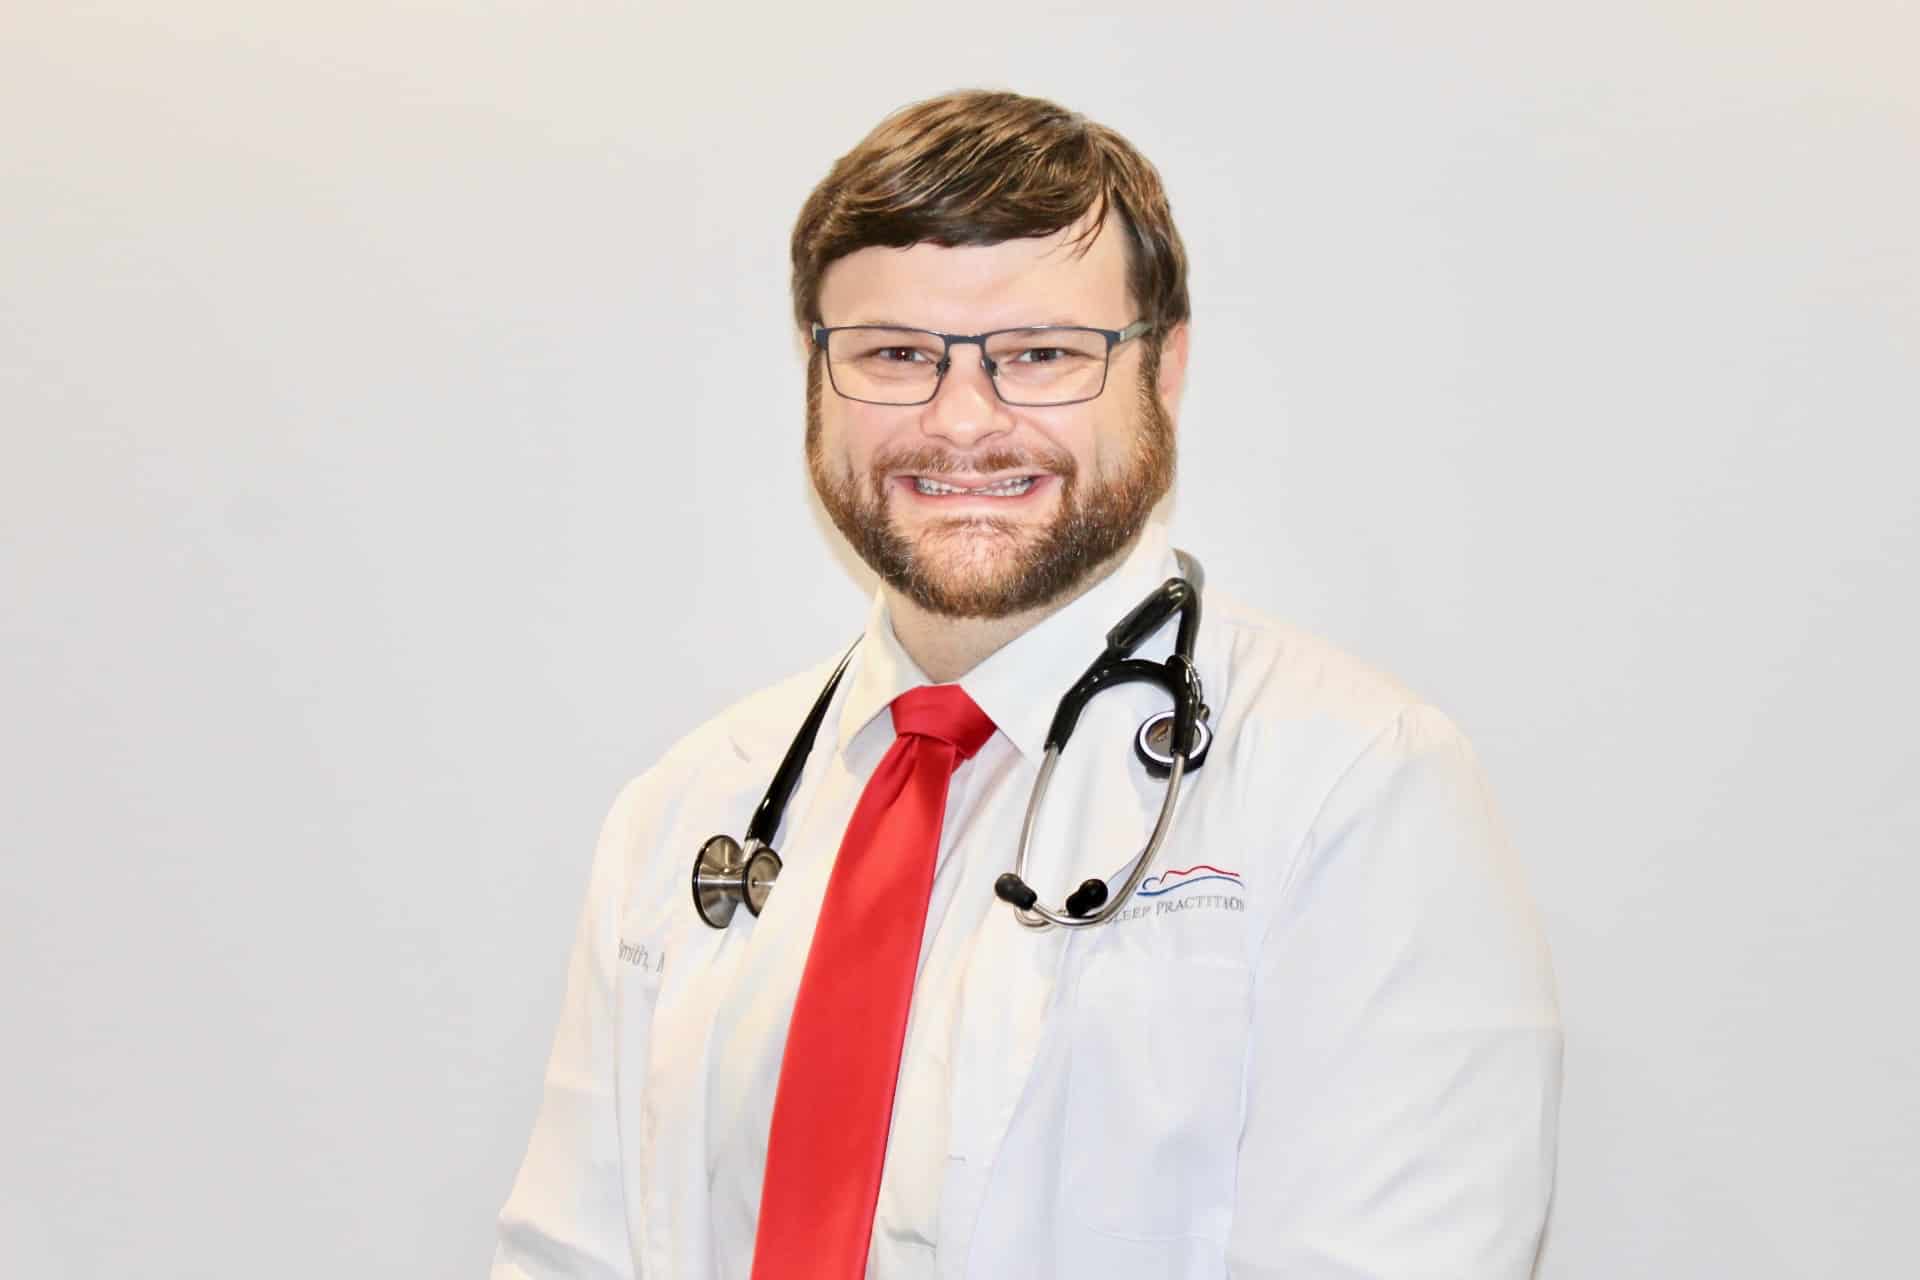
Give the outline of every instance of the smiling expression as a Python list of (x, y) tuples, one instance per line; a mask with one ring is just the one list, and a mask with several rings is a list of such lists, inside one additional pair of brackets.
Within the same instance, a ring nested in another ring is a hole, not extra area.
[[(830, 388), (818, 352), (809, 374), (807, 455), (814, 486), (832, 521), (884, 583), (929, 612), (957, 618), (1003, 618), (1060, 601), (1128, 547), (1173, 479), (1173, 416), (1184, 360), (1184, 328), (1167, 337), (1168, 359), (1156, 359), (1156, 334), (1114, 348), (1104, 393), (1085, 403), (1035, 408), (1006, 405), (996, 394), (977, 345), (954, 345), (949, 369), (932, 401), (916, 406), (871, 405), (845, 399)], [(1112, 221), (1089, 241), (1075, 239), (1082, 228), (984, 246), (864, 248), (834, 262), (823, 275), (819, 306), (823, 325), (892, 324), (960, 334), (1047, 323), (1121, 329), (1138, 318), (1128, 294), (1125, 233)]]

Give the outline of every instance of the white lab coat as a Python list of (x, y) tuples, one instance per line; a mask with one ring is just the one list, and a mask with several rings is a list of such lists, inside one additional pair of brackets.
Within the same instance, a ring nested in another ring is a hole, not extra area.
[[(1550, 971), (1531, 907), (1469, 747), (1447, 720), (1394, 683), (1315, 640), (1208, 593), (1197, 656), (1218, 737), (1184, 802), (1157, 872), (1183, 872), (1108, 926), (1031, 932), (990, 896), (993, 877), (1006, 868), (1053, 703), (1098, 651), (1101, 633), (1173, 567), (1157, 526), (1115, 575), (961, 681), (1003, 732), (955, 777), (883, 1185), (872, 1275), (1008, 1277), (1526, 1277), (1552, 1191), (1561, 1041)], [(877, 606), (777, 842), (787, 862), (766, 913), (716, 932), (696, 918), (688, 885), (693, 852), (712, 833), (740, 833), (825, 676), (825, 666), (758, 695), (697, 732), (621, 795), (602, 835), (541, 1114), (503, 1218), (494, 1277), (745, 1277), (780, 1046), (834, 851), (862, 781), (890, 740), (885, 701), (919, 680)], [(1166, 696), (1143, 684), (1104, 693), (1087, 711), (1056, 777), (1029, 879), (1053, 902), (1088, 875), (1110, 876), (1144, 842), (1160, 797), (1125, 743)], [(1170, 625), (1142, 653), (1170, 650)]]

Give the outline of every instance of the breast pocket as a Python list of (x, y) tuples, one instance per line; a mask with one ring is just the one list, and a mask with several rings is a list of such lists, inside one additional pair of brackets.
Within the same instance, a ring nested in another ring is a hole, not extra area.
[(1249, 1028), (1250, 974), (1231, 961), (1180, 957), (1167, 959), (1129, 950), (1089, 955), (1077, 989), (1064, 1164), (1064, 1199), (1069, 1213), (1094, 1230), (1139, 1239), (1201, 1236), (1223, 1242), (1229, 1230)]

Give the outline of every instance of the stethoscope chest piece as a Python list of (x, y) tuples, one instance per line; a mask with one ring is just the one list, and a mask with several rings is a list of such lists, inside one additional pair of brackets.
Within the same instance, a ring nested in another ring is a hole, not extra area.
[(696, 908), (704, 922), (715, 928), (725, 928), (742, 902), (756, 918), (763, 908), (783, 866), (775, 850), (750, 838), (745, 849), (729, 835), (712, 836), (701, 847), (692, 873), (692, 891)]
[[(1141, 724), (1134, 741), (1136, 755), (1152, 778), (1164, 780), (1170, 775), (1174, 756), (1171, 748), (1175, 731), (1176, 711), (1171, 709), (1152, 716)], [(1205, 718), (1195, 721), (1196, 746), (1187, 755), (1186, 772), (1191, 773), (1204, 763), (1213, 735)], [(1202, 717), (1208, 713), (1202, 708)]]

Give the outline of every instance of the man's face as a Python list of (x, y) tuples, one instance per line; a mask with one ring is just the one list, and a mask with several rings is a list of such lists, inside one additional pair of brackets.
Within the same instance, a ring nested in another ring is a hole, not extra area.
[[(1000, 619), (1065, 597), (1129, 544), (1172, 481), (1174, 455), (1172, 415), (1184, 369), (1185, 332), (1179, 331), (1156, 362), (1141, 339), (1114, 348), (1104, 393), (1085, 404), (1020, 408), (1000, 401), (982, 365), (979, 346), (957, 346), (935, 398), (922, 406), (879, 406), (847, 400), (829, 386), (822, 357), (815, 356), (808, 397), (807, 455), (815, 488), (832, 521), (882, 580), (926, 610), (951, 617)], [(1111, 221), (1083, 253), (1071, 242), (1077, 230), (988, 246), (867, 248), (834, 262), (823, 275), (819, 304), (824, 325), (885, 324), (964, 334), (1039, 324), (1067, 324), (1119, 330), (1137, 319), (1127, 290), (1124, 231)]]

